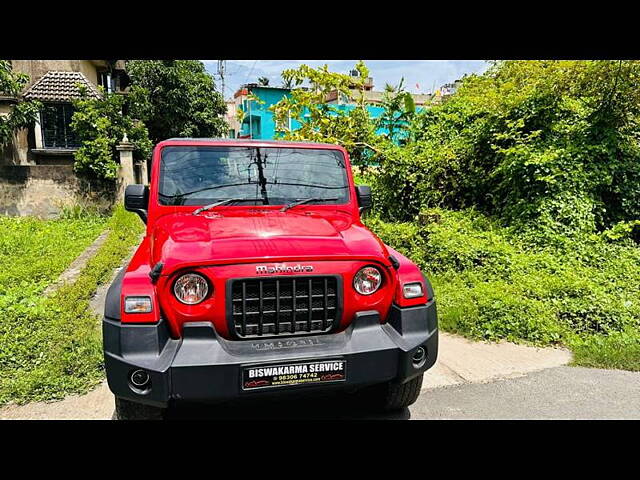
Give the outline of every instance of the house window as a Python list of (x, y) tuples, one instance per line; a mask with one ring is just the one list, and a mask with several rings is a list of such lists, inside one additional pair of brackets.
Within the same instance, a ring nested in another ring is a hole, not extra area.
[(73, 106), (69, 103), (46, 103), (41, 113), (41, 125), (44, 148), (49, 148), (70, 149), (80, 147), (79, 143), (76, 139), (73, 131), (70, 126), (72, 116), (74, 111)]
[(117, 75), (114, 75), (110, 72), (100, 72), (98, 75), (98, 85), (104, 88), (105, 92), (110, 93), (117, 91)]

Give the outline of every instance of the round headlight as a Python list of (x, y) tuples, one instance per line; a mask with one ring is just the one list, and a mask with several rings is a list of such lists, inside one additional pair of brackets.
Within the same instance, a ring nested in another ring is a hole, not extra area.
[(198, 274), (192, 273), (188, 273), (178, 278), (174, 284), (174, 293), (177, 299), (184, 304), (193, 305), (201, 302), (207, 295), (209, 288), (208, 284), (204, 277)]
[(370, 295), (377, 291), (381, 285), (382, 281), (382, 274), (377, 268), (368, 266), (363, 268), (357, 272), (354, 278), (353, 286), (357, 292), (363, 295)]

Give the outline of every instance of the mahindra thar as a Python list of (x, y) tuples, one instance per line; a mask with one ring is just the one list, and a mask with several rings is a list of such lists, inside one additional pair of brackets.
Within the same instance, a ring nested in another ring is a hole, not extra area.
[(348, 153), (341, 147), (329, 144), (207, 139), (172, 139), (161, 142), (154, 148), (149, 186), (128, 185), (125, 192), (125, 209), (136, 212), (146, 224), (146, 233), (128, 265), (119, 272), (107, 293), (103, 325), (104, 358), (109, 387), (115, 396), (117, 418), (161, 418), (166, 409), (184, 402), (211, 403), (294, 393), (312, 395), (333, 390), (353, 394), (376, 409), (402, 409), (418, 399), (424, 372), (434, 364), (439, 349), (436, 310), (432, 285), (413, 262), (383, 242), (361, 223), (361, 216), (372, 204), (370, 187), (354, 185)]

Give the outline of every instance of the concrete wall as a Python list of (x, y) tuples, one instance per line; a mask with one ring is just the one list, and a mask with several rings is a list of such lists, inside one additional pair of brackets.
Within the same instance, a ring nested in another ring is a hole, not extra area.
[(105, 208), (114, 201), (113, 197), (109, 198), (98, 192), (92, 191), (87, 182), (77, 178), (71, 165), (6, 165), (0, 167), (0, 215), (19, 216), (32, 215), (44, 218), (53, 218), (59, 215), (64, 205), (83, 204), (92, 203)]

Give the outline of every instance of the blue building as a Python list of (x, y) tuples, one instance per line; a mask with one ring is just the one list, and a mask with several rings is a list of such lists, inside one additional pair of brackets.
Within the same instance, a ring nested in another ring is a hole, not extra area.
[[(280, 101), (281, 99), (290, 95), (291, 90), (283, 87), (273, 87), (254, 84), (249, 84), (240, 88), (235, 95), (235, 104), (237, 109), (241, 109), (245, 114), (242, 123), (231, 129), (236, 138), (266, 139), (270, 140), (276, 138), (277, 132), (273, 115), (269, 108)], [(375, 103), (366, 107), (372, 119), (378, 118), (385, 110), (381, 107), (374, 104), (382, 101), (382, 92), (372, 91), (372, 84), (370, 89), (364, 92), (368, 102)], [(339, 98), (338, 92), (332, 92), (327, 99), (327, 103), (331, 103), (336, 110), (350, 110), (356, 107), (348, 98)], [(431, 95), (413, 95), (418, 111), (431, 99)], [(291, 118), (289, 128), (294, 130), (300, 127), (300, 122)], [(382, 134), (386, 133), (386, 129), (379, 129), (377, 133)], [(253, 96), (259, 100), (253, 100)]]
[[(244, 119), (237, 132), (237, 138), (268, 139), (274, 139), (276, 135), (275, 123), (272, 112), (268, 109), (273, 105), (279, 102), (281, 99), (290, 95), (290, 89), (284, 88), (264, 86), (260, 86), (256, 84), (249, 84), (241, 88), (236, 94), (236, 104), (238, 108), (245, 112)], [(259, 101), (252, 99), (251, 96), (258, 98)], [(300, 124), (291, 126), (294, 128)]]

